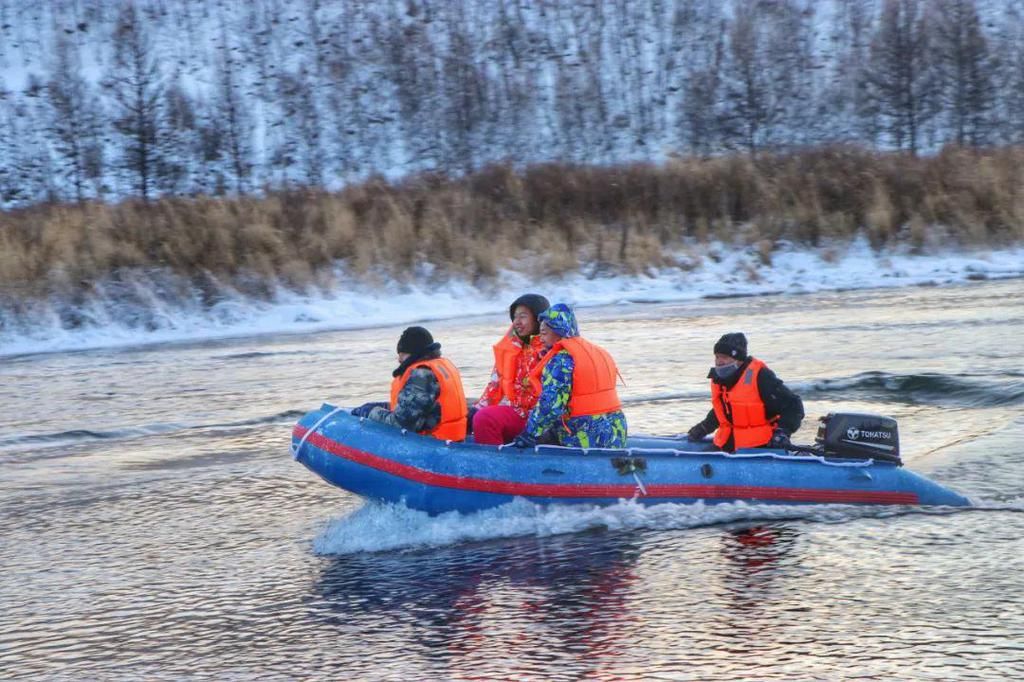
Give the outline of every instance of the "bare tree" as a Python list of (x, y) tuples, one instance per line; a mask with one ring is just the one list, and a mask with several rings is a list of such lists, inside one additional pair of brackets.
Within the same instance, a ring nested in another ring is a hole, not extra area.
[(287, 178), (304, 186), (321, 187), (324, 181), (324, 159), (321, 141), (322, 133), (320, 111), (316, 100), (315, 79), (304, 59), (296, 70), (283, 72), (277, 78), (283, 114), (277, 123), (282, 132), (281, 142), (272, 156), (272, 161)]
[(112, 97), (117, 113), (113, 122), (115, 130), (122, 136), (125, 146), (122, 168), (133, 179), (132, 185), (137, 194), (145, 200), (149, 199), (155, 188), (162, 104), (165, 87), (146, 31), (134, 5), (130, 3), (123, 7), (118, 17), (114, 35), (114, 55), (113, 66), (104, 82)]
[(29, 190), (30, 174), (26, 173), (27, 166), (23, 146), (20, 142), (22, 138), (21, 126), (29, 117), (25, 115), (25, 106), (13, 92), (0, 89), (0, 206), (15, 206), (37, 200), (37, 196)]
[(0, 203), (16, 206), (45, 201), (55, 201), (60, 198), (59, 186), (55, 181), (57, 173), (53, 163), (48, 136), (42, 114), (47, 106), (43, 100), (45, 95), (45, 84), (35, 76), (30, 76), (24, 90), (17, 94), (0, 90)]
[(919, 149), (923, 125), (933, 117), (936, 111), (936, 73), (929, 58), (932, 53), (929, 49), (929, 29), (918, 0), (885, 0), (879, 26), (872, 40), (868, 68), (865, 73), (865, 93), (874, 104), (892, 141), (898, 149), (906, 149), (916, 155)]
[(848, 141), (852, 139), (875, 140), (878, 136), (878, 113), (872, 99), (864, 96), (863, 90), (866, 82), (864, 75), (868, 65), (872, 25), (875, 19), (875, 0), (835, 0), (835, 11), (829, 37), (831, 48), (822, 54), (822, 60), (826, 64), (829, 79), (815, 95), (824, 114), (824, 123), (837, 141)]
[[(444, 134), (443, 120), (440, 114), (443, 104), (443, 91), (436, 45), (430, 36), (430, 26), (425, 23), (419, 12), (404, 16), (391, 7), (378, 26), (375, 38), (382, 57), (383, 75), (394, 93), (395, 109), (407, 160), (415, 165), (436, 166), (441, 165)], [(362, 111), (351, 111), (348, 126), (360, 124), (365, 128), (369, 125)]]
[(718, 148), (721, 137), (723, 76), (722, 71), (726, 53), (726, 37), (728, 26), (721, 5), (714, 0), (682, 0), (675, 5), (670, 27), (673, 50), (668, 63), (675, 75), (671, 80), (670, 91), (678, 93), (668, 101), (678, 103), (677, 124), (682, 143), (689, 151), (706, 155)]
[(645, 146), (651, 142), (650, 138), (654, 128), (652, 77), (656, 70), (650, 68), (646, 53), (650, 27), (646, 3), (632, 0), (608, 0), (606, 10), (598, 4), (598, 16), (603, 17), (606, 11), (609, 15), (609, 21), (603, 21), (598, 33), (591, 37), (595, 48), (599, 48), (601, 40), (608, 34), (614, 66), (616, 90), (614, 99), (620, 100), (622, 106), (621, 117), (616, 122), (616, 127), (623, 128), (628, 135), (623, 136), (629, 146)]
[(252, 125), (245, 100), (245, 94), (242, 88), (240, 68), (237, 62), (236, 54), (238, 47), (230, 40), (223, 14), (221, 20), (221, 53), (217, 62), (217, 87), (214, 98), (213, 115), (216, 121), (216, 129), (221, 133), (219, 144), (223, 147), (231, 174), (234, 190), (240, 194), (246, 192), (252, 169), (252, 151), (248, 133)]
[(62, 161), (61, 168), (73, 188), (73, 195), (76, 201), (81, 202), (87, 197), (87, 184), (98, 182), (102, 173), (102, 147), (99, 140), (98, 130), (100, 123), (97, 100), (89, 84), (82, 75), (76, 46), (64, 36), (59, 36), (56, 45), (56, 61), (46, 89), (47, 100), (50, 108), (49, 133), (55, 150)]
[(987, 135), (987, 116), (993, 101), (992, 60), (974, 0), (939, 0), (934, 7), (936, 14), (934, 52), (941, 79), (942, 101), (950, 122), (955, 141), (960, 145), (977, 145), (983, 143)]
[(1003, 16), (998, 34), (996, 69), (996, 80), (999, 95), (996, 102), (998, 117), (992, 117), (999, 121), (1000, 139), (1017, 144), (1024, 143), (1024, 8), (1018, 5), (1007, 10)]
[(781, 0), (773, 3), (759, 3), (752, 8), (736, 6), (734, 20), (728, 34), (728, 44), (721, 72), (723, 88), (723, 124), (726, 139), (754, 154), (761, 148), (806, 142), (813, 137), (810, 130), (814, 122), (810, 114), (815, 67), (811, 46), (812, 38), (810, 31), (812, 10), (801, 6), (794, 0)]
[(495, 123), (508, 149), (514, 149), (529, 153), (535, 148), (543, 148), (544, 144), (534, 126), (537, 101), (536, 89), (538, 67), (531, 32), (527, 24), (525, 3), (520, 0), (497, 0), (497, 21), (493, 26), (493, 36), (489, 43), (491, 47), (489, 58), (493, 72), (496, 76), (492, 85), (496, 101), (491, 107), (491, 112), (497, 116)]
[(629, 104), (608, 90), (606, 71), (619, 63), (601, 47), (608, 24), (602, 12), (603, 6), (567, 2), (551, 4), (552, 25), (559, 27), (553, 33), (550, 57), (554, 87), (551, 105), (556, 116), (557, 137), (560, 141), (555, 155), (581, 162), (594, 161), (608, 154), (614, 146), (616, 133), (628, 129), (630, 124)]
[(198, 190), (197, 181), (200, 174), (198, 168), (202, 163), (203, 142), (202, 126), (197, 109), (197, 104), (184, 87), (179, 76), (164, 90), (164, 97), (161, 107), (163, 122), (162, 133), (159, 138), (159, 152), (155, 158), (154, 180), (160, 192), (173, 194), (192, 193)]
[(443, 95), (443, 117), (447, 143), (445, 147), (447, 166), (468, 172), (474, 167), (480, 130), (487, 117), (490, 84), (477, 59), (474, 35), (466, 18), (460, 10), (449, 8), (444, 17), (448, 45), (443, 54), (440, 72)]

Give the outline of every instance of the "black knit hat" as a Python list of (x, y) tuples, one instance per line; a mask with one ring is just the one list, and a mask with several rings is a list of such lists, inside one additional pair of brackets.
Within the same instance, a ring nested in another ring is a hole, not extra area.
[(743, 333), (725, 333), (714, 346), (714, 353), (726, 355), (738, 360), (744, 360), (747, 356), (747, 340)]
[(418, 326), (411, 326), (404, 330), (397, 344), (397, 352), (402, 353), (407, 353), (413, 356), (418, 356), (427, 352), (434, 343), (431, 333), (425, 328)]
[(543, 296), (531, 293), (522, 295), (518, 298), (510, 305), (509, 310), (510, 319), (514, 319), (515, 309), (520, 306), (525, 306), (530, 309), (536, 319), (544, 311), (551, 307), (548, 299)]

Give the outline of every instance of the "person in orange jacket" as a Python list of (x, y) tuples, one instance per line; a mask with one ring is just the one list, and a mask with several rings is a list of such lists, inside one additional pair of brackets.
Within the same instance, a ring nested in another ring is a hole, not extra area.
[(540, 315), (540, 336), (550, 350), (530, 377), (536, 382), (540, 396), (527, 421), (526, 427), (513, 443), (517, 447), (529, 447), (552, 439), (561, 446), (590, 448), (623, 448), (627, 441), (627, 424), (616, 389), (618, 371), (614, 361), (606, 350), (580, 337), (575, 313), (566, 304), (556, 304)]
[(460, 373), (453, 363), (440, 355), (441, 344), (436, 342), (428, 330), (417, 325), (404, 330), (397, 344), (399, 365), (393, 372), (390, 402), (386, 403), (368, 403), (352, 410), (353, 415), (445, 440), (460, 441), (465, 439), (467, 430), (467, 405), (463, 390)]
[(805, 415), (802, 401), (762, 361), (747, 354), (747, 339), (743, 333), (729, 333), (722, 336), (714, 346), (715, 364), (707, 375), (711, 382), (712, 408), (704, 419), (688, 431), (688, 439), (695, 442), (704, 440), (705, 436), (714, 432), (714, 444), (723, 451), (732, 452), (741, 448), (768, 447), (784, 449), (790, 447), (790, 435), (798, 429)]
[(551, 305), (546, 298), (537, 294), (523, 294), (508, 307), (512, 326), (493, 347), (495, 361), (490, 380), (472, 411), (472, 432), (476, 443), (497, 445), (510, 442), (525, 428), (528, 414), (538, 400), (539, 392), (529, 376), (546, 352), (540, 339), (538, 316)]

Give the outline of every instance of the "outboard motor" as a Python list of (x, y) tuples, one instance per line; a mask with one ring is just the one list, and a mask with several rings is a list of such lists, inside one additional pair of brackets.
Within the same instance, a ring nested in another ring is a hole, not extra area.
[(852, 458), (865, 459), (870, 458), (902, 464), (899, 454), (898, 432), (896, 420), (888, 417), (870, 414), (842, 413), (830, 413), (820, 418), (816, 439), (817, 448), (821, 449), (826, 457)]

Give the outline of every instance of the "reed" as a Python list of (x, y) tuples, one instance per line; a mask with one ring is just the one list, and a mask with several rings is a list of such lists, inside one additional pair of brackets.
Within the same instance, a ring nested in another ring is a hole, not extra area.
[(276, 281), (296, 289), (331, 286), (337, 263), (364, 280), (462, 277), (478, 282), (490, 281), (505, 267), (525, 268), (534, 276), (557, 275), (583, 268), (589, 272), (641, 272), (673, 263), (672, 254), (685, 253), (694, 243), (715, 240), (752, 246), (766, 267), (779, 239), (819, 247), (865, 234), (876, 248), (902, 242), (920, 250), (951, 244), (1000, 246), (1024, 240), (1024, 148), (948, 149), (935, 156), (919, 158), (852, 147), (829, 147), (750, 157), (677, 158), (660, 165), (640, 163), (603, 167), (551, 163), (520, 169), (496, 164), (459, 178), (433, 172), (390, 182), (377, 177), (335, 193), (313, 190), (273, 192), (261, 197), (175, 197), (147, 203), (48, 205), (0, 214), (0, 288), (18, 298), (82, 291), (124, 269), (162, 268), (198, 281), (223, 281), (258, 294)]

